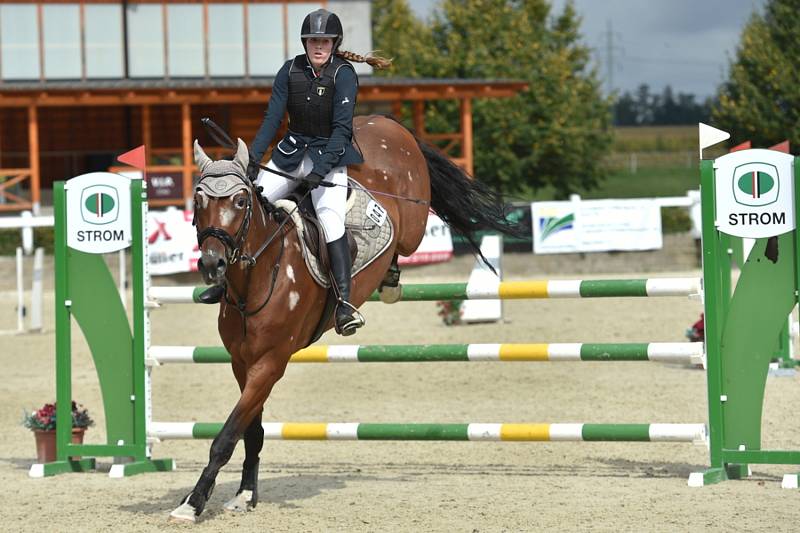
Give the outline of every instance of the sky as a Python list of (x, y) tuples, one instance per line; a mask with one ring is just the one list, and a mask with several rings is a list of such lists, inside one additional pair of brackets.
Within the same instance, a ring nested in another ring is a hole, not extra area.
[[(701, 100), (716, 93), (717, 88), (726, 78), (730, 61), (734, 56), (744, 26), (753, 12), (763, 6), (765, 0), (572, 0), (582, 21), (580, 28), (584, 43), (593, 49), (593, 55), (600, 76), (607, 90), (609, 78), (618, 92), (634, 91), (642, 84), (648, 84), (653, 92), (659, 93), (669, 84), (673, 91), (694, 94)], [(439, 0), (408, 0), (410, 6), (422, 18), (429, 17)], [(568, 0), (551, 0), (554, 14), (560, 12)], [(608, 53), (610, 40), (612, 53)]]

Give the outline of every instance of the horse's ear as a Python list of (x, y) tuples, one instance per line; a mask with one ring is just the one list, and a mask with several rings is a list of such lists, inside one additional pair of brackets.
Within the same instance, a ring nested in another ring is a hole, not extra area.
[(206, 166), (212, 162), (211, 160), (205, 153), (199, 144), (198, 140), (195, 138), (194, 145), (194, 158), (200, 172), (201, 173), (203, 172)]
[(242, 170), (246, 173), (249, 165), (250, 157), (249, 151), (247, 145), (241, 138), (237, 138), (238, 143), (235, 161), (241, 166)]

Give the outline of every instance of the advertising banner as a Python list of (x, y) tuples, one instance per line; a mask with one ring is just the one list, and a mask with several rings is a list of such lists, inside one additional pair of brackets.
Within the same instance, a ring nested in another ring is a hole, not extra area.
[(195, 227), (191, 225), (193, 213), (175, 208), (170, 208), (164, 211), (149, 211), (147, 219), (147, 234), (149, 257), (149, 271), (151, 275), (163, 275), (197, 270), (197, 261), (200, 256)]
[(660, 249), (663, 244), (659, 204), (651, 200), (582, 200), (580, 201), (548, 202), (535, 202), (531, 204), (534, 253), (539, 254), (643, 250)]
[(399, 256), (398, 261), (398, 265), (405, 265), (426, 264), (450, 261), (453, 256), (453, 242), (449, 227), (434, 213), (429, 212), (426, 226), (425, 235), (418, 249), (410, 256)]

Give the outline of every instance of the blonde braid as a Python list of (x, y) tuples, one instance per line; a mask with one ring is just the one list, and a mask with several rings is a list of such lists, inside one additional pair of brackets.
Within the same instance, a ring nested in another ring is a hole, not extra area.
[(375, 55), (375, 51), (370, 52), (364, 56), (349, 51), (339, 50), (336, 55), (346, 60), (353, 62), (363, 63), (365, 62), (374, 68), (379, 69), (384, 69), (390, 67), (392, 63), (392, 59), (388, 59), (381, 56)]

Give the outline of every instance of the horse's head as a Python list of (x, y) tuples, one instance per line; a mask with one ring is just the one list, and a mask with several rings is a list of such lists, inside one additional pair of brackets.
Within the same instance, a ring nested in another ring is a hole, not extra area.
[(198, 262), (198, 267), (205, 282), (217, 284), (223, 281), (228, 266), (237, 262), (241, 256), (241, 249), (246, 239), (253, 214), (254, 204), (254, 186), (246, 176), (249, 159), (249, 154), (246, 144), (238, 138), (238, 148), (233, 161), (225, 160), (213, 161), (207, 156), (196, 139), (194, 145), (195, 160), (200, 172), (200, 178), (195, 190), (194, 201), (194, 211), (201, 256)]

